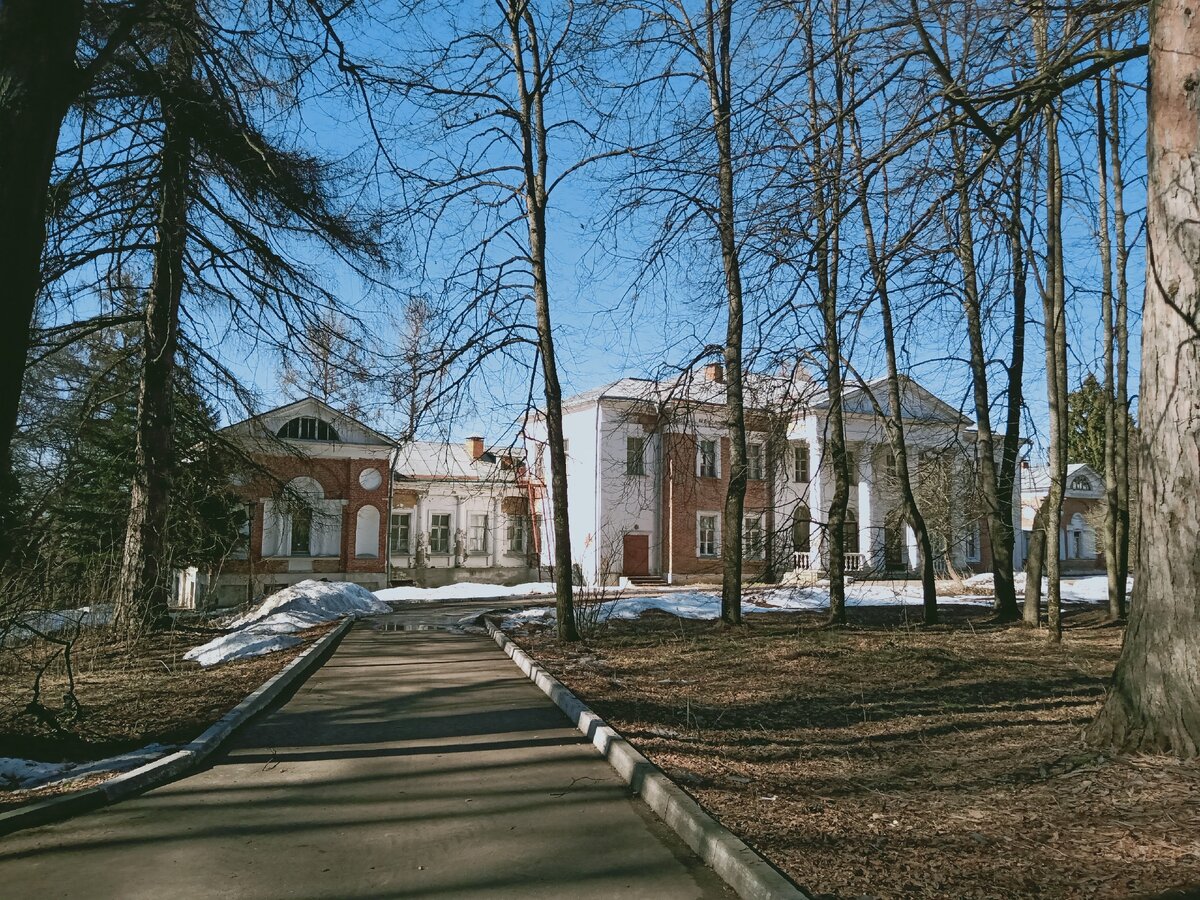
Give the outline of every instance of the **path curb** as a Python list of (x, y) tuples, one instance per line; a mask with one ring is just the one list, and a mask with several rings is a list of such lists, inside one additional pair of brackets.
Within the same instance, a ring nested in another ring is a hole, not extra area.
[(168, 782), (197, 767), (223, 745), (238, 728), (269, 705), (282, 693), (304, 677), (321, 663), (327, 652), (355, 622), (355, 618), (347, 618), (255, 690), (195, 739), (174, 753), (114, 777), (98, 785), (50, 798), (0, 814), (0, 836), (22, 829), (50, 823), (107, 805)]
[(560, 682), (509, 639), (491, 619), (484, 619), (487, 629), (501, 649), (562, 711), (589, 740), (638, 796), (741, 897), (747, 900), (811, 900), (801, 890), (769, 862), (704, 811), (702, 807)]

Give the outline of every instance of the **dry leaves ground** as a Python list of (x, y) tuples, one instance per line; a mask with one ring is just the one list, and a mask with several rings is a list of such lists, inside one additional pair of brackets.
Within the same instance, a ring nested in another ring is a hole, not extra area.
[(907, 624), (920, 610), (852, 609), (853, 626), (826, 630), (812, 613), (753, 615), (740, 630), (653, 613), (635, 622), (614, 622), (581, 647), (562, 646), (547, 629), (532, 629), (514, 637), (537, 658), (719, 818), (818, 898), (1200, 897), (1200, 765), (1159, 758), (1111, 758), (1083, 746), (1079, 734), (1096, 710), (1119, 651), (1122, 630), (1103, 625), (1100, 611), (1076, 608), (1069, 614), (1064, 644), (1056, 648), (1020, 626), (992, 626), (978, 607), (944, 607), (946, 625), (930, 628)]
[[(73, 718), (63, 713), (61, 700), (68, 684), (60, 657), (47, 672), (41, 686), (42, 703), (60, 716), (34, 715), (27, 708), (32, 695), (33, 664), (55, 650), (38, 642), (0, 652), (0, 757), (19, 757), (51, 762), (101, 760), (154, 743), (173, 744), (189, 742), (277, 672), (331, 627), (324, 626), (297, 634), (305, 643), (288, 650), (204, 669), (182, 657), (188, 649), (211, 638), (216, 632), (170, 631), (153, 634), (136, 641), (119, 640), (104, 628), (83, 633), (72, 655), (80, 714)], [(64, 789), (51, 787), (35, 791), (0, 791), (0, 811)], [(71, 790), (104, 779), (92, 777), (66, 786)]]

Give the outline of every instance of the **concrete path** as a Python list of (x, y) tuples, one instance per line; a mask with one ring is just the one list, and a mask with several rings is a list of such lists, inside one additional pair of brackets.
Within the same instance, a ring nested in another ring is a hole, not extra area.
[(333, 655), (283, 707), (251, 724), (210, 768), (134, 799), (52, 826), (21, 832), (0, 840), (0, 896), (16, 898), (352, 898), (483, 897), (608, 898), (700, 898), (733, 896), (722, 882), (640, 803), (565, 718), (486, 637), (431, 631), (380, 630), (459, 618), (468, 610), (456, 604), (357, 624)]

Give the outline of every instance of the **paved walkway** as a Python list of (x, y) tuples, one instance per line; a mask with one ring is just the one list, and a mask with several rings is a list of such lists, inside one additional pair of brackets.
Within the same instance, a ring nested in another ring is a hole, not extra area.
[(0, 838), (0, 896), (16, 898), (356, 898), (362, 900), (423, 897), (668, 898), (732, 897), (731, 893), (628, 789), (560, 713), (486, 637), (434, 631), (377, 630), (461, 617), (462, 606), (430, 608), (354, 627), (334, 654), (285, 705), (243, 730), (227, 754), (201, 772), (128, 801), (65, 822)]

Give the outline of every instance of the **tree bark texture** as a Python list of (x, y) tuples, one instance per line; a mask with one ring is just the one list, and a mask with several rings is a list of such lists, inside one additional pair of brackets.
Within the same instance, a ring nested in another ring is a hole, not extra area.
[(1138, 565), (1126, 637), (1106, 701), (1087, 734), (1092, 742), (1120, 750), (1171, 753), (1184, 758), (1200, 755), (1200, 375), (1200, 63), (1200, 33), (1192, 6), (1182, 0), (1159, 0), (1151, 6), (1148, 138), (1147, 276), (1143, 318), (1139, 454), (1140, 482), (1139, 505), (1141, 537), (1137, 551)]
[(60, 128), (76, 89), (78, 77), (75, 56), (80, 34), (83, 4), (77, 0), (5, 0), (0, 5), (0, 247), (0, 299), (6, 315), (6, 327), (0, 330), (0, 558), (7, 558), (11, 545), (16, 486), (12, 465), (12, 443), (15, 434), (36, 299), (41, 288), (40, 262), (45, 241), (48, 189)]
[[(143, 314), (142, 343), (142, 369), (138, 387), (135, 452), (135, 464), (122, 565), (115, 598), (116, 625), (130, 632), (159, 626), (168, 619), (170, 567), (167, 555), (167, 532), (175, 464), (173, 386), (188, 226), (189, 185), (192, 153), (186, 111), (177, 99), (186, 93), (181, 90), (162, 98), (163, 144), (160, 159), (157, 235), (152, 283)], [(166, 84), (181, 87), (191, 79), (192, 57), (185, 34), (173, 36), (167, 62)]]
[(552, 328), (546, 257), (547, 230), (546, 226), (548, 148), (544, 111), (544, 94), (548, 76), (542, 69), (542, 55), (537, 28), (528, 5), (520, 0), (511, 0), (506, 11), (511, 40), (510, 48), (518, 92), (524, 191), (539, 352), (543, 374), (545, 409), (550, 456), (554, 538), (554, 578), (556, 587), (557, 627), (560, 640), (579, 641), (580, 636), (575, 619), (565, 451), (561, 408), (562, 394), (557, 369)]
[(717, 155), (718, 231), (726, 287), (727, 317), (726, 343), (724, 349), (726, 426), (730, 449), (730, 470), (723, 512), (722, 533), (722, 587), (721, 620), (728, 624), (740, 624), (743, 562), (743, 519), (747, 481), (742, 349), (744, 322), (741, 270), (736, 234), (731, 126), (731, 21), (733, 0), (720, 0), (715, 14), (708, 22), (708, 82)]

